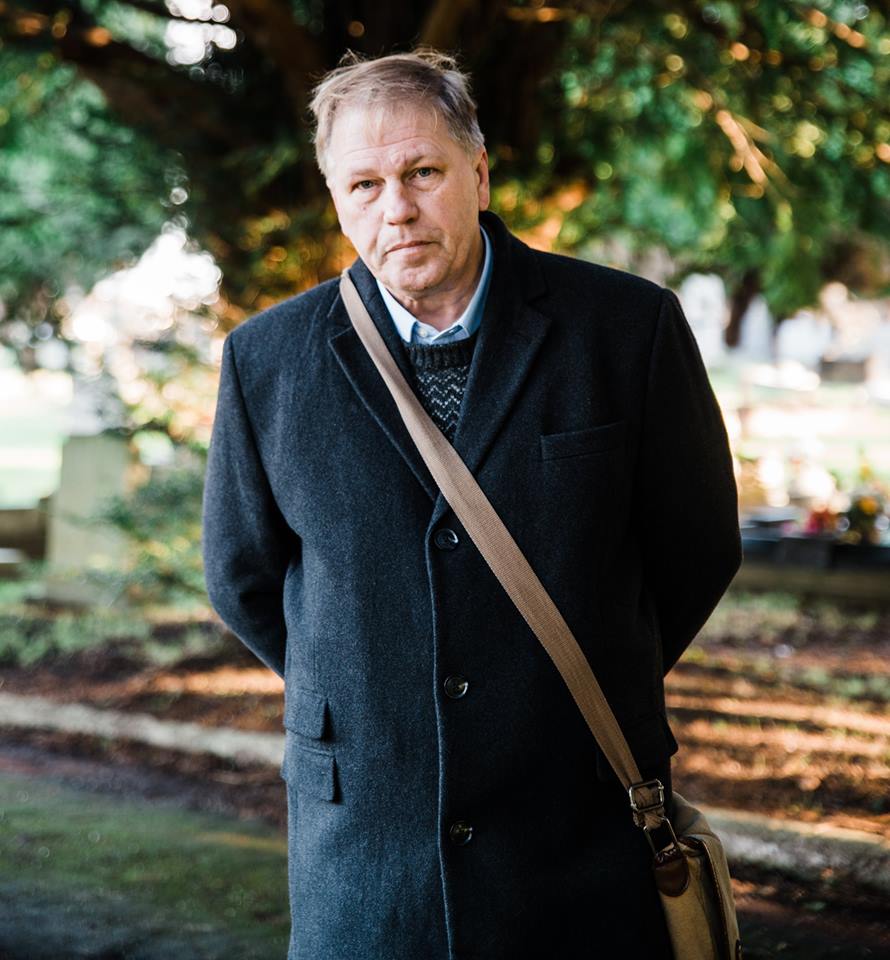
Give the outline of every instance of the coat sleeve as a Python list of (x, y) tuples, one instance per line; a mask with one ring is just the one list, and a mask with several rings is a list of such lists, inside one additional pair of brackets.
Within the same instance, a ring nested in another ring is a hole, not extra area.
[(284, 580), (290, 561), (299, 556), (300, 540), (280, 513), (264, 470), (239, 383), (231, 333), (224, 342), (217, 404), (208, 455), (203, 496), (202, 542), (205, 582), (211, 604), (231, 631), (268, 667), (283, 678), (287, 635), (283, 606)]
[(696, 342), (676, 295), (664, 288), (651, 352), (643, 420), (636, 505), (641, 521), (644, 583), (654, 600), (662, 639), (663, 673), (667, 673), (679, 659), (713, 611), (742, 562), (737, 490), (727, 431)]

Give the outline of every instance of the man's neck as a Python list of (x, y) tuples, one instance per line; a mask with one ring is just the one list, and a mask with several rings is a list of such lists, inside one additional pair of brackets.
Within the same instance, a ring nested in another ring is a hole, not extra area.
[(484, 262), (485, 247), (481, 232), (477, 232), (469, 263), (475, 263), (475, 269), (469, 273), (470, 280), (462, 282), (457, 288), (419, 297), (415, 299), (402, 292), (397, 292), (387, 287), (392, 296), (414, 317), (440, 331), (447, 329), (463, 314), (471, 300), (481, 278)]

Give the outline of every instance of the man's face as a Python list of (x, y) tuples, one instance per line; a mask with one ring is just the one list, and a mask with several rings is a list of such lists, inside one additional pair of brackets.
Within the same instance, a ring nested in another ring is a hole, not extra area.
[(481, 242), (478, 215), (489, 203), (487, 153), (483, 147), (473, 158), (449, 134), (446, 123), (429, 107), (409, 105), (385, 112), (377, 108), (346, 107), (335, 118), (327, 150), (328, 184), (343, 233), (348, 237), (371, 272), (397, 297), (418, 300), (429, 295), (461, 290), (475, 279)]

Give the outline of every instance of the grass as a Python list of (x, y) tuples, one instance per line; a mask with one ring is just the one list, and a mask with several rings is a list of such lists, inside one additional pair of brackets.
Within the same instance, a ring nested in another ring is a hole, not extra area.
[[(171, 806), (91, 794), (43, 781), (0, 778), (0, 860), (3, 864), (4, 887), (12, 880), (22, 903), (76, 899), (80, 907), (61, 920), (74, 925), (88, 915), (93, 924), (120, 925), (122, 936), (133, 927), (132, 905), (152, 922), (152, 935), (181, 939), (189, 930), (227, 944), (228, 956), (264, 958), (286, 954), (290, 923), (287, 900), (287, 839), (264, 824), (175, 809)], [(198, 956), (183, 945), (182, 956)]]
[(39, 565), (35, 565), (35, 576), (16, 581), (0, 581), (0, 665), (27, 667), (54, 657), (112, 645), (135, 660), (158, 666), (172, 665), (185, 656), (210, 654), (218, 650), (223, 641), (224, 631), (211, 621), (207, 606), (195, 605), (188, 609), (150, 608), (134, 610), (123, 607), (96, 606), (82, 610), (46, 608), (40, 604), (27, 602), (27, 598), (39, 585)]
[[(684, 653), (682, 663), (717, 676), (745, 677), (765, 690), (771, 689), (777, 698), (796, 691), (822, 694), (826, 703), (841, 704), (871, 703), (875, 708), (890, 701), (890, 675), (863, 663), (861, 655), (873, 649), (877, 658), (890, 637), (890, 614), (825, 599), (806, 598), (786, 593), (772, 592), (759, 593), (732, 589), (726, 593), (694, 642)], [(797, 654), (807, 654), (808, 650), (830, 654), (824, 663), (802, 662)]]
[(816, 629), (821, 634), (830, 633), (872, 632), (879, 624), (882, 616), (878, 611), (845, 606), (829, 600), (813, 600), (793, 594), (777, 592), (758, 593), (739, 590), (728, 590), (700, 633), (699, 638), (706, 642), (710, 640), (733, 641), (767, 647), (777, 643), (803, 643)]

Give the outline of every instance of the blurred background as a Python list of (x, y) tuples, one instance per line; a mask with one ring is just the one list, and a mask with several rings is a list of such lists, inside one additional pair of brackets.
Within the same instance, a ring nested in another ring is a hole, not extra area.
[(492, 167), (493, 208), (527, 243), (642, 274), (678, 292), (721, 404), (735, 459), (745, 560), (724, 600), (667, 681), (670, 722), (682, 747), (675, 758), (675, 786), (703, 806), (726, 840), (748, 957), (888, 957), (887, 898), (890, 888), (890, 30), (886, 5), (843, 0), (633, 3), (628, 0), (452, 0), (378, 3), (310, 0), (16, 0), (0, 3), (0, 902), (0, 958), (284, 957), (288, 931), (280, 681), (227, 633), (207, 604), (200, 559), (201, 490), (224, 334), (258, 311), (333, 275), (355, 256), (341, 236), (309, 143), (307, 104), (311, 84), (349, 48), (374, 56), (426, 43), (456, 53), (472, 75)]

